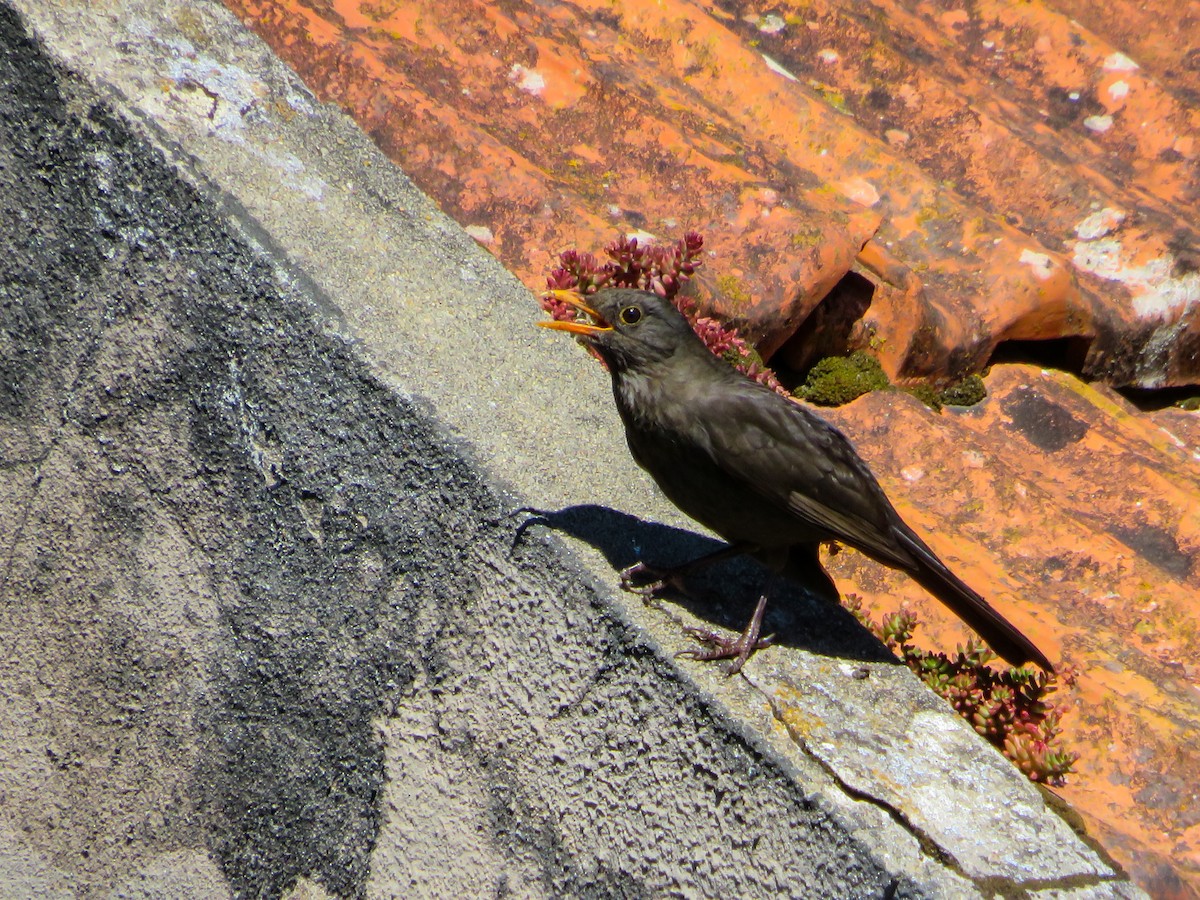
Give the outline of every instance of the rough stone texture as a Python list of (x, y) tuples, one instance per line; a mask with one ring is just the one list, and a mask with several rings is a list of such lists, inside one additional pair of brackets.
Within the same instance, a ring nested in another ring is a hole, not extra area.
[[(902, 669), (874, 669), (868, 678), (843, 677), (836, 693), (821, 688), (822, 681), (813, 671), (838, 664), (812, 657), (782, 660), (777, 657), (753, 672), (750, 679), (771, 697), (775, 713), (797, 743), (824, 763), (854, 795), (875, 797), (931, 843), (953, 855), (955, 866), (971, 877), (1015, 884), (1054, 880), (1069, 875), (1104, 877), (1104, 867), (1071, 851), (1071, 832), (1066, 822), (1046, 819), (1042, 814), (1043, 798), (1031, 783), (1014, 792), (1006, 789), (1010, 766), (998, 753), (989, 763), (953, 774), (950, 792), (941, 781), (938, 759), (957, 757), (976, 737), (971, 728), (935, 695), (928, 696), (914, 717), (905, 700), (889, 689), (889, 683), (904, 674)], [(973, 835), (991, 833), (997, 820), (1017, 838), (1003, 848), (978, 842)], [(874, 724), (868, 736), (859, 727), (861, 709), (874, 706), (872, 722), (905, 722), (905, 731)], [(959, 804), (963, 793), (975, 798), (965, 809)]]
[[(631, 637), (557, 555), (535, 541), (511, 550), (514, 524), (499, 501), (418, 407), (379, 384), (343, 338), (323, 328), (317, 308), (279, 287), (269, 266), (103, 104), (58, 76), (22, 39), (12, 11), (3, 7), (5, 160), (4, 167), (4, 463), (10, 495), (5, 501), (3, 804), (10, 859), (32, 859), (2, 890), (93, 895), (160, 882), (166, 892), (276, 896), (306, 875), (337, 897), (366, 893), (373, 849), (380, 895), (411, 886), (447, 896), (465, 893), (641, 895), (684, 885), (707, 894), (751, 894), (802, 886), (831, 895), (883, 894), (899, 885), (758, 750), (715, 722), (693, 691)], [(726, 819), (754, 838), (755, 848), (729, 840)], [(418, 814), (427, 828), (402, 824)]]
[[(3, 654), (0, 658), (0, 892), (18, 895), (398, 895), (402, 894), (960, 896), (1022, 890), (1137, 896), (1129, 882), (1046, 809), (988, 747), (964, 731), (953, 757), (930, 756), (920, 791), (955, 799), (966, 823), (987, 790), (989, 829), (927, 834), (904, 814), (907, 790), (870, 797), (837, 773), (859, 751), (809, 753), (789, 735), (764, 688), (704, 666), (674, 666), (658, 641), (678, 643), (673, 617), (727, 620), (743, 612), (697, 601), (673, 615), (612, 597), (613, 568), (640, 552), (684, 556), (704, 539), (614, 511), (628, 508), (680, 523), (626, 459), (591, 362), (529, 327), (529, 295), (410, 186), (345, 119), (319, 105), (215, 3), (20, 4), (53, 49), (97, 80), (104, 97), (47, 64), (8, 5), (0, 8), (0, 170), (3, 403), (0, 413)], [(774, 617), (784, 645), (762, 661), (833, 655), (867, 668), (894, 705), (873, 719), (871, 692), (846, 693), (846, 718), (860, 717), (863, 733), (921, 731), (931, 699), (841, 615), (798, 592)], [(1033, 820), (1055, 839), (1062, 872), (1016, 872), (1008, 863)], [(804, 689), (838, 694), (844, 671), (813, 665)], [(560, 509), (519, 529), (519, 501)], [(880, 772), (899, 766), (897, 741), (880, 741)], [(582, 539), (571, 556), (536, 521)], [(584, 404), (559, 411), (564, 381)]]

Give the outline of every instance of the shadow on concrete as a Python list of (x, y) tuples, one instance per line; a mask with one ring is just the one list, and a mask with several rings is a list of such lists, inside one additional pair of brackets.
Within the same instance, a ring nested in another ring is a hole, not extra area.
[[(527, 514), (514, 533), (514, 547), (526, 539), (531, 528), (541, 527), (580, 540), (600, 551), (616, 573), (640, 561), (663, 566), (679, 565), (719, 549), (724, 543), (690, 531), (648, 521), (601, 505), (583, 504), (555, 511), (524, 508), (514, 515)], [(775, 644), (805, 649), (818, 654), (857, 661), (896, 662), (895, 657), (839, 605), (831, 602), (819, 577), (791, 574), (774, 585), (763, 632), (775, 634)], [(731, 631), (742, 631), (767, 578), (767, 569), (746, 555), (714, 565), (710, 568), (686, 577), (683, 591), (667, 588), (659, 599), (682, 607), (697, 618)]]

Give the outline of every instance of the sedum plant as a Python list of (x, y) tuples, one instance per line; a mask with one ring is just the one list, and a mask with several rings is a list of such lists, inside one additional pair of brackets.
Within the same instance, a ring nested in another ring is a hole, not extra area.
[[(680, 291), (702, 263), (703, 238), (697, 232), (688, 232), (676, 243), (660, 243), (623, 236), (605, 246), (603, 261), (589, 252), (570, 250), (563, 252), (547, 280), (548, 290), (574, 290), (586, 295), (604, 287), (626, 287), (646, 290), (670, 300), (687, 318), (693, 329), (710, 350), (753, 379), (785, 395), (786, 391), (755, 349), (732, 327), (712, 317), (700, 315), (695, 299)], [(554, 318), (561, 320), (574, 318), (577, 314), (571, 306), (552, 297), (544, 297), (541, 302), (544, 309)]]
[[(1061, 748), (1059, 739), (1062, 710), (1046, 700), (1058, 688), (1058, 677), (1026, 667), (1012, 667), (999, 671), (988, 665), (997, 657), (974, 637), (952, 656), (942, 652), (930, 653), (910, 643), (919, 621), (911, 611), (903, 610), (884, 616), (878, 624), (870, 619), (857, 595), (846, 596), (842, 604), (909, 666), (928, 686), (945, 699), (978, 733), (989, 740), (1033, 782), (1061, 787), (1080, 755)], [(1068, 685), (1073, 683), (1073, 673), (1067, 672), (1061, 680)]]

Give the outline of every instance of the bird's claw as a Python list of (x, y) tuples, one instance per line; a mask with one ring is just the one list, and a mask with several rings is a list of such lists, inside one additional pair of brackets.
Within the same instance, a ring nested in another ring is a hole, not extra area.
[(726, 674), (731, 676), (738, 673), (753, 652), (772, 646), (773, 634), (763, 638), (744, 633), (736, 638), (725, 636), (709, 630), (687, 625), (683, 632), (703, 646), (677, 652), (676, 657), (688, 658), (700, 661), (731, 659), (730, 665), (726, 667)]
[[(679, 578), (669, 570), (663, 570), (657, 569), (643, 562), (639, 562), (621, 571), (620, 576), (620, 585), (623, 590), (639, 595), (647, 603), (664, 590), (669, 587), (680, 589)], [(648, 576), (651, 580), (639, 584), (639, 579)]]

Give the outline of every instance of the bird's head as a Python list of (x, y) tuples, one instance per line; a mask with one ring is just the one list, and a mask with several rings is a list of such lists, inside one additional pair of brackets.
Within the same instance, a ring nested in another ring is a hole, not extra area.
[(605, 288), (585, 297), (574, 291), (553, 291), (549, 294), (587, 316), (590, 321), (575, 320), (539, 322), (541, 326), (578, 335), (601, 356), (612, 372), (618, 373), (668, 359), (680, 348), (698, 340), (686, 319), (669, 300), (647, 291), (628, 288)]

